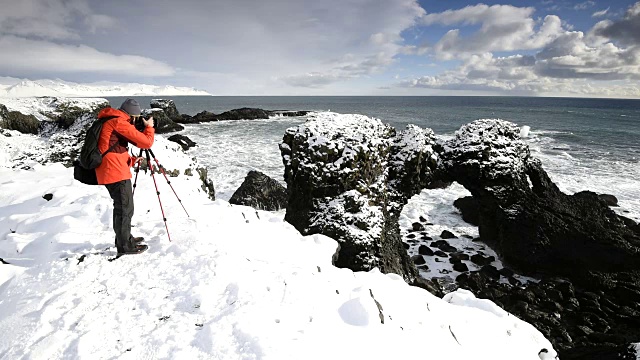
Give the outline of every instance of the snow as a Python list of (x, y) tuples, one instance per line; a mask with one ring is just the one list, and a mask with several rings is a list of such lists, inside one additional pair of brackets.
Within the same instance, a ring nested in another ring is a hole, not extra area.
[[(303, 236), (283, 219), (283, 215), (230, 204), (224, 200), (210, 201), (200, 187), (199, 177), (180, 175), (169, 180), (191, 216), (187, 216), (163, 177), (155, 174), (173, 242), (168, 241), (152, 179), (141, 172), (136, 192), (133, 234), (144, 236), (151, 249), (142, 255), (130, 255), (110, 262), (115, 253), (111, 223), (111, 200), (104, 187), (83, 185), (73, 180), (72, 170), (54, 162), (42, 165), (34, 161), (28, 170), (12, 168), (21, 151), (48, 140), (5, 130), (0, 135), (0, 147), (13, 150), (0, 158), (0, 257), (7, 263), (0, 266), (0, 358), (49, 359), (126, 359), (149, 358), (192, 359), (362, 359), (417, 358), (538, 360), (542, 348), (556, 356), (550, 343), (530, 325), (505, 312), (489, 301), (480, 299), (461, 289), (440, 299), (422, 289), (409, 286), (398, 276), (377, 271), (359, 272), (336, 268), (330, 263), (338, 242), (323, 235)], [(185, 169), (196, 161), (159, 135), (155, 138), (154, 152), (166, 169)], [(42, 198), (47, 193), (54, 195), (50, 202)]]
[(498, 119), (481, 119), (462, 126), (455, 134), (454, 138), (442, 142), (443, 150), (441, 154), (445, 165), (450, 167), (459, 162), (466, 167), (474, 167), (481, 171), (478, 177), (492, 180), (505, 177), (519, 178), (524, 172), (524, 167), (530, 156), (529, 148), (521, 138), (521, 129), (514, 123)]
[(32, 81), (27, 79), (21, 79), (6, 77), (0, 77), (0, 98), (7, 97), (25, 97), (48, 96), (79, 97), (99, 97), (122, 96), (171, 96), (188, 95), (205, 96), (212, 95), (204, 91), (186, 87), (178, 87), (167, 85), (163, 86), (134, 83), (115, 83), (111, 82), (89, 83), (84, 84), (64, 81), (60, 80), (51, 80), (45, 79)]
[(59, 112), (58, 107), (62, 105), (69, 107), (76, 107), (88, 109), (95, 108), (104, 103), (108, 103), (107, 99), (99, 98), (67, 98), (45, 97), (4, 98), (0, 97), (0, 104), (5, 105), (9, 111), (17, 111), (27, 115), (34, 115), (38, 120), (43, 121), (51, 120), (50, 118), (44, 114), (51, 113), (55, 113)]

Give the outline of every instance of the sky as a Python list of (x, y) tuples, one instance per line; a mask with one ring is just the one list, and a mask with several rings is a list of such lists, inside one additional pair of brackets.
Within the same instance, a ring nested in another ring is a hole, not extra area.
[(127, 82), (194, 87), (218, 95), (491, 95), (621, 97), (640, 98), (640, 3), (633, 0), (522, 0), (477, 2), (460, 0), (284, 0), (270, 1), (248, 0), (222, 1), (186, 0), (181, 1), (155, 0), (0, 0), (0, 76), (32, 79), (57, 79), (76, 82)]

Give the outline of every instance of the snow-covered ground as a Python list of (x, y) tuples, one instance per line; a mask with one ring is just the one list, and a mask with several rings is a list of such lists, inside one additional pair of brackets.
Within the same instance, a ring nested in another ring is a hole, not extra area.
[[(21, 149), (46, 148), (45, 139), (4, 130), (0, 137), (0, 148), (13, 150), (0, 158), (0, 291), (0, 359), (59, 359), (63, 358), (110, 359), (166, 358), (185, 359), (382, 359), (410, 357), (460, 359), (540, 359), (540, 350), (544, 359), (556, 357), (550, 343), (530, 325), (503, 311), (490, 301), (478, 299), (461, 289), (440, 299), (419, 288), (408, 286), (399, 276), (334, 268), (330, 262), (338, 243), (324, 236), (303, 236), (283, 220), (283, 213), (270, 213), (208, 199), (197, 176), (184, 176), (184, 169), (195, 166), (194, 160), (159, 135), (153, 148), (159, 160), (167, 169), (180, 169), (182, 174), (169, 180), (190, 214), (189, 218), (162, 176), (155, 175), (173, 241), (169, 243), (152, 179), (142, 172), (135, 195), (134, 235), (144, 235), (151, 249), (143, 254), (114, 259), (113, 233), (111, 229), (111, 201), (105, 188), (83, 185), (73, 180), (72, 170), (59, 164), (30, 164), (30, 171), (11, 168)], [(50, 202), (42, 196), (52, 194)]]
[(179, 87), (167, 85), (163, 86), (133, 83), (125, 83), (103, 82), (82, 84), (60, 80), (53, 80), (45, 79), (32, 81), (32, 80), (7, 77), (0, 77), (0, 98), (5, 97), (25, 97), (48, 96), (89, 97), (132, 96), (165, 96), (194, 95), (203, 96), (212, 95), (204, 91), (186, 87)]

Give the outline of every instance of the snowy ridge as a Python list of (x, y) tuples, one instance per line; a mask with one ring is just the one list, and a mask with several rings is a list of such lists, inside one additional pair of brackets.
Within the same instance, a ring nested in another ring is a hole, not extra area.
[[(532, 326), (507, 313), (489, 301), (476, 299), (469, 293), (460, 289), (441, 300), (424, 290), (407, 285), (399, 276), (372, 271), (355, 272), (330, 265), (338, 242), (322, 235), (303, 236), (277, 214), (208, 199), (197, 176), (184, 176), (184, 169), (195, 161), (175, 144), (157, 136), (154, 151), (165, 168), (183, 170), (170, 181), (192, 217), (188, 217), (159, 173), (156, 177), (173, 242), (169, 242), (150, 174), (141, 173), (135, 195), (134, 235), (144, 235), (151, 249), (143, 255), (127, 256), (111, 262), (114, 252), (111, 225), (111, 200), (104, 187), (83, 185), (73, 180), (72, 169), (53, 163), (42, 165), (34, 162), (29, 170), (12, 169), (15, 156), (0, 156), (0, 249), (0, 274), (0, 358), (61, 358), (279, 359), (387, 359), (403, 357), (453, 359), (539, 360), (538, 352), (547, 348), (549, 360), (556, 356), (551, 344)], [(0, 135), (0, 147), (10, 147), (17, 153), (46, 139), (4, 130)], [(44, 193), (53, 195), (50, 201), (43, 199)]]
[(113, 83), (109, 82), (91, 83), (83, 84), (58, 80), (38, 80), (34, 81), (25, 79), (5, 78), (0, 78), (0, 98), (5, 97), (26, 97), (49, 96), (84, 97), (134, 96), (155, 96), (188, 95), (205, 96), (212, 95), (204, 91), (186, 87), (178, 87), (167, 85), (162, 86), (133, 83)]

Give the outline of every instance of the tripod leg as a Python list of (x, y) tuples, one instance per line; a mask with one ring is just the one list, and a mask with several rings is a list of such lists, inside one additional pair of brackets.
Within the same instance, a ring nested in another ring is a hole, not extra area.
[[(168, 229), (167, 220), (164, 212), (163, 207), (161, 202), (160, 193), (158, 189), (153, 170), (152, 169), (151, 174), (154, 184), (158, 198), (160, 207), (167, 232), (168, 237), (170, 242), (171, 242), (170, 234)], [(149, 156), (147, 152), (147, 157)]]
[(186, 209), (182, 203), (181, 199), (180, 199), (175, 190), (171, 184), (171, 182), (168, 178), (164, 169), (160, 164), (155, 156), (155, 155), (151, 149), (149, 149), (147, 155), (150, 153), (157, 165), (164, 177), (170, 187), (174, 193), (174, 194), (180, 203), (188, 217), (190, 217)]
[[(136, 189), (138, 176), (140, 168), (140, 162), (138, 162), (137, 166), (135, 171), (136, 173), (135, 179), (133, 184), (133, 188), (132, 197), (134, 193), (135, 195), (135, 191)], [(143, 150), (141, 148), (140, 152), (139, 157), (142, 157)]]

